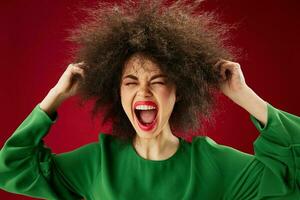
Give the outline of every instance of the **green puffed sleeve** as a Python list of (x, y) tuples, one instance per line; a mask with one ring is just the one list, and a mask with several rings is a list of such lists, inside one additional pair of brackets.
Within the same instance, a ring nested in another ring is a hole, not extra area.
[(260, 131), (260, 135), (254, 143), (255, 158), (265, 165), (265, 166), (260, 183), (259, 197), (265, 197), (274, 196), (286, 199), (290, 197), (296, 199), (300, 199), (300, 117), (278, 109), (269, 104), (268, 105), (268, 119), (267, 123), (264, 127), (254, 116), (250, 115), (250, 117), (255, 126)]
[[(300, 117), (294, 115), (278, 109), (267, 103), (268, 120), (264, 127), (253, 115), (249, 116), (254, 125), (260, 133), (259, 137), (254, 141), (254, 156), (248, 156), (248, 159), (244, 162), (238, 158), (231, 161), (231, 167), (236, 174), (229, 183), (229, 180), (224, 187), (226, 188), (224, 196), (224, 199), (232, 200), (251, 199), (258, 200), (262, 199), (283, 200), (300, 200)], [(241, 158), (246, 158), (241, 153)], [(228, 157), (232, 157), (229, 153)]]
[(57, 112), (52, 119), (40, 108), (38, 104), (5, 143), (0, 152), (0, 188), (8, 192), (14, 193), (37, 198), (56, 200), (69, 200), (82, 199), (88, 191), (88, 189), (94, 178), (99, 171), (99, 154), (100, 156), (98, 143), (90, 143), (72, 151), (60, 154), (52, 153), (50, 148), (45, 145), (42, 138), (46, 136), (50, 129), (57, 119)]

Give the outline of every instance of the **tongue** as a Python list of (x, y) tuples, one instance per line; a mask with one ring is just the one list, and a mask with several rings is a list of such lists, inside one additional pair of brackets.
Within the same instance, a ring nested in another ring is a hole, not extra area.
[(143, 122), (146, 123), (152, 123), (154, 121), (156, 114), (157, 111), (155, 110), (141, 110), (140, 112), (140, 116)]

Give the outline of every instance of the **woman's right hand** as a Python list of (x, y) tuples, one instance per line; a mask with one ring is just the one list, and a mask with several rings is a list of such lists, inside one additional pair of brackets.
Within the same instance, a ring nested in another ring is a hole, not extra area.
[(79, 62), (81, 63), (74, 63), (69, 64), (67, 68), (62, 75), (57, 83), (54, 87), (53, 90), (64, 100), (68, 98), (77, 94), (78, 90), (78, 85), (79, 79), (80, 79), (84, 77), (84, 71), (82, 67), (84, 64), (84, 62)]
[(60, 105), (63, 101), (72, 96), (76, 95), (78, 91), (78, 87), (79, 79), (84, 78), (84, 71), (82, 67), (84, 65), (84, 61), (79, 63), (69, 64), (67, 68), (64, 72), (55, 86), (51, 89), (47, 95), (42, 101), (40, 104), (40, 108), (46, 112), (49, 116), (54, 118), (54, 115), (56, 110)]

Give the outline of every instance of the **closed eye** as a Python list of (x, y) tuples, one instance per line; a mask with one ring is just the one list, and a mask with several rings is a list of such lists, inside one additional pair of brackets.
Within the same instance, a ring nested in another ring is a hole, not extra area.
[(128, 84), (124, 84), (126, 85), (137, 84), (135, 83), (126, 83)]
[(152, 84), (165, 84), (162, 82), (155, 82)]

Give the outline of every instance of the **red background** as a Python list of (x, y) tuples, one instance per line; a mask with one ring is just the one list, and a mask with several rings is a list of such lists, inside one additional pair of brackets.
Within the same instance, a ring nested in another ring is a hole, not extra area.
[[(15, 1), (0, 1), (0, 8), (1, 16), (0, 20), (1, 28), (0, 34), (1, 54), (1, 103), (2, 107), (1, 122), (0, 147), (37, 104), (42, 100), (47, 93), (55, 84), (64, 70), (68, 63), (70, 43), (63, 40), (67, 35), (67, 29), (72, 27), (76, 21), (72, 14), (77, 5), (94, 5), (96, 1), (57, 1), (35, 0)], [(224, 22), (240, 22), (240, 27), (234, 34), (234, 45), (243, 49), (247, 54), (247, 59), (237, 60), (241, 65), (247, 84), (262, 98), (277, 108), (296, 115), (300, 116), (299, 97), (299, 78), (300, 70), (298, 62), (300, 50), (300, 4), (298, 0), (281, 1), (281, 0), (247, 1), (233, 0), (210, 0), (204, 3), (205, 9), (211, 9), (218, 8)], [(89, 113), (90, 105), (80, 108), (76, 105), (76, 98), (72, 98), (62, 104), (58, 111), (60, 120), (51, 128), (51, 133), (45, 137), (46, 144), (52, 148), (53, 152), (58, 153), (72, 150), (84, 144), (97, 141), (99, 131), (109, 132), (110, 127), (99, 127), (99, 124), (91, 122)], [(216, 117), (216, 126), (206, 130), (207, 135), (219, 143), (227, 145), (248, 153), (253, 153), (253, 142), (259, 134), (249, 119), (249, 114), (243, 109), (224, 97), (224, 111)], [(0, 189), (0, 199), (12, 200), (19, 199), (31, 199), (20, 195), (10, 194)]]

